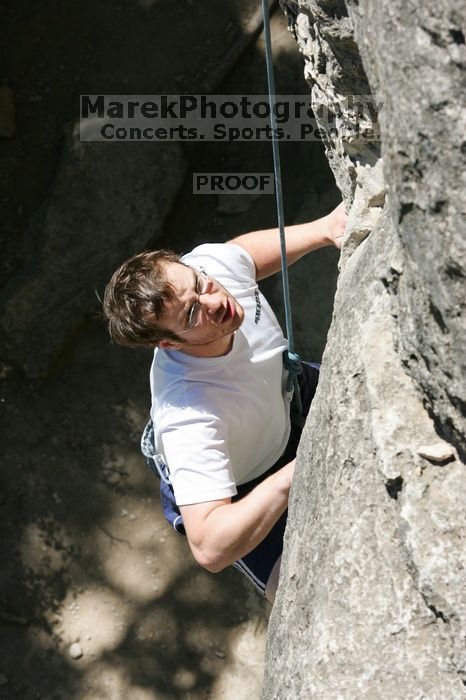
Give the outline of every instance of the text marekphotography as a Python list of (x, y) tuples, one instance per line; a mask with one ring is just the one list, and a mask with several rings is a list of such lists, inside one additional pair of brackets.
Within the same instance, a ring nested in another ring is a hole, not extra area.
[[(348, 141), (357, 140), (377, 141), (380, 137), (381, 120), (385, 117), (384, 103), (373, 96), (349, 96), (328, 108), (321, 106), (313, 113), (309, 95), (277, 95), (271, 109), (267, 95), (232, 95), (226, 96), (190, 95), (80, 95), (80, 140), (109, 142), (134, 141), (164, 142), (169, 141), (318, 141), (339, 137)], [(276, 117), (272, 125), (271, 112)]]

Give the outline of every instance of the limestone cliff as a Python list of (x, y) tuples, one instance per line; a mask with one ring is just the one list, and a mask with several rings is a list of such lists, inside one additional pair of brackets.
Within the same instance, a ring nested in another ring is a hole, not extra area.
[[(263, 698), (345, 698), (458, 698), (466, 696), (466, 575), (465, 400), (466, 330), (465, 145), (465, 70), (464, 5), (448, 0), (419, 2), (395, 0), (304, 0), (284, 2), (290, 26), (305, 57), (305, 70), (318, 120), (332, 115), (334, 127), (326, 143), (327, 156), (350, 211), (349, 229), (341, 257), (341, 271), (319, 389), (304, 432), (291, 499), (280, 585), (269, 628)], [(381, 108), (373, 133), (365, 115), (357, 123), (349, 96), (371, 95)]]

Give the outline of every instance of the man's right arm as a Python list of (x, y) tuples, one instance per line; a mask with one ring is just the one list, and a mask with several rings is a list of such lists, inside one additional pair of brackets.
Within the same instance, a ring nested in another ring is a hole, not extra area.
[(294, 469), (295, 459), (284, 467), (264, 480), (242, 499), (234, 502), (230, 498), (202, 503), (181, 506), (180, 509), (192, 552), (199, 564), (211, 572), (219, 572), (253, 550), (267, 535), (286, 509)]
[[(342, 203), (326, 216), (311, 222), (297, 225), (287, 226), (285, 232), (287, 259), (287, 264), (291, 265), (304, 255), (323, 247), (331, 245), (341, 248), (347, 217), (343, 203)], [(237, 245), (245, 249), (253, 258), (256, 268), (256, 280), (261, 280), (279, 271), (281, 267), (281, 247), (278, 229), (269, 229), (267, 230), (256, 231), (241, 235), (227, 242), (227, 244)]]

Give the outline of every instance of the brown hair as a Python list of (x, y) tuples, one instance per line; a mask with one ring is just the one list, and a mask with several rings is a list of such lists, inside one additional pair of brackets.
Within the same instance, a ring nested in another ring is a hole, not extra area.
[(176, 340), (177, 336), (172, 332), (157, 327), (157, 322), (163, 314), (165, 304), (175, 298), (175, 291), (165, 277), (164, 270), (166, 264), (180, 262), (179, 256), (172, 251), (166, 250), (142, 252), (125, 261), (113, 274), (105, 290), (103, 304), (103, 312), (107, 322), (110, 335), (115, 342), (128, 346), (155, 346), (163, 339)]

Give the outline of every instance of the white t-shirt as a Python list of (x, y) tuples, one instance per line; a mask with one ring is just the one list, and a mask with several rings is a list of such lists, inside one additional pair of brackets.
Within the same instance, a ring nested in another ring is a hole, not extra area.
[(255, 278), (255, 267), (251, 256), (240, 246), (219, 244), (203, 244), (184, 257), (182, 261), (198, 269), (203, 266), (207, 274), (218, 280), (241, 304), (245, 313), (243, 324), (235, 333), (232, 348), (227, 355), (213, 358), (193, 357), (179, 351), (156, 349), (150, 373), (152, 400), (151, 416), (154, 424), (156, 448), (168, 465), (177, 505), (185, 505), (232, 497), (237, 493), (236, 485), (245, 483), (261, 475), (277, 461), (285, 449), (290, 433), (289, 407), (291, 396), (284, 391), (287, 373), (283, 368), (282, 354), (287, 344), (274, 313), (258, 288)]

